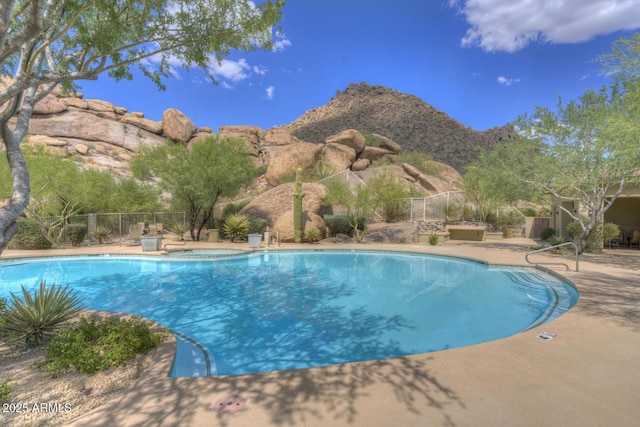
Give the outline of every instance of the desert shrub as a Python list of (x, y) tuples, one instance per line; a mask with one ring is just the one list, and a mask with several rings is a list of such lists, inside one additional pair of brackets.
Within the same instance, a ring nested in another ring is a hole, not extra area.
[(243, 215), (237, 214), (232, 214), (226, 218), (223, 228), (225, 235), (230, 238), (233, 243), (237, 238), (244, 238), (248, 234), (249, 228), (249, 221), (247, 217)]
[[(334, 236), (338, 234), (342, 234), (351, 235), (353, 231), (352, 221), (350, 216), (346, 215), (325, 215), (323, 218), (330, 232), (330, 235)], [(359, 229), (363, 231), (365, 224), (365, 218), (361, 216), (358, 220)]]
[(544, 241), (548, 241), (552, 236), (555, 236), (555, 232), (554, 228), (545, 228), (540, 231), (540, 239)]
[(322, 239), (321, 238), (320, 231), (315, 227), (311, 227), (305, 231), (305, 238), (308, 242), (313, 243), (318, 241)]
[(222, 218), (225, 218), (231, 215), (236, 214), (247, 205), (249, 204), (250, 200), (245, 200), (247, 201), (242, 201), (235, 203), (230, 203), (226, 205), (223, 209), (222, 214)]
[(474, 219), (474, 214), (473, 207), (470, 205), (466, 204), (462, 206), (462, 216), (465, 221), (470, 221)]
[(375, 147), (379, 147), (380, 145), (380, 140), (373, 135), (372, 133), (368, 132), (361, 132), (362, 134), (365, 138), (365, 145), (368, 146)]
[(66, 233), (69, 240), (73, 246), (77, 246), (82, 243), (85, 238), (87, 234), (87, 227), (85, 224), (75, 223), (71, 223), (66, 226)]
[(613, 223), (604, 223), (602, 226), (602, 239), (604, 244), (605, 244), (620, 234), (620, 229), (618, 225)]
[(577, 221), (572, 221), (574, 222), (569, 223), (566, 228), (567, 233), (572, 240), (574, 240), (580, 236), (582, 232), (581, 224)]
[(267, 225), (268, 221), (266, 219), (260, 218), (248, 218), (249, 224), (248, 234), (258, 233), (262, 233), (265, 229)]
[(18, 231), (9, 244), (9, 247), (13, 249), (49, 249), (52, 245), (50, 241), (45, 237), (39, 224), (36, 220), (28, 218), (19, 218), (16, 220), (18, 227)]
[(535, 208), (531, 207), (527, 207), (523, 209), (522, 209), (521, 213), (522, 212), (524, 216), (529, 217), (536, 217), (538, 213), (538, 212)]
[(80, 310), (81, 301), (76, 292), (72, 292), (68, 285), (64, 287), (53, 285), (47, 289), (45, 281), (41, 281), (39, 289), (34, 291), (33, 295), (22, 286), (23, 299), (12, 293), (9, 306), (3, 314), (0, 324), (0, 336), (10, 345), (22, 344), (25, 349), (43, 344), (54, 336), (61, 328), (63, 323), (75, 316)]
[(78, 323), (62, 330), (48, 345), (46, 351), (47, 360), (40, 367), (54, 377), (69, 371), (73, 367), (77, 372), (86, 373), (93, 373), (105, 370), (111, 367), (124, 365), (128, 361), (134, 358), (139, 354), (144, 354), (162, 342), (165, 334), (154, 332), (149, 328), (149, 323), (135, 317), (129, 320), (109, 319), (98, 321), (94, 318), (88, 319), (82, 317)]
[(8, 402), (8, 398), (11, 391), (9, 384), (9, 380), (7, 379), (1, 384), (0, 385), (0, 402), (4, 403)]

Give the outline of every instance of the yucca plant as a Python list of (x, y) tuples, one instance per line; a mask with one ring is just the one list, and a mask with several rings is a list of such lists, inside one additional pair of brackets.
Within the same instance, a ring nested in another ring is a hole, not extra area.
[(106, 242), (111, 236), (111, 231), (108, 227), (102, 226), (98, 226), (94, 229), (93, 233), (93, 237), (98, 240), (99, 243), (102, 244)]
[(246, 237), (249, 229), (249, 222), (247, 217), (243, 215), (237, 214), (232, 214), (227, 217), (225, 221), (223, 229), (226, 236), (228, 236), (231, 240), (231, 242), (234, 242), (236, 238)]
[(64, 287), (59, 287), (54, 284), (47, 289), (45, 280), (40, 282), (39, 290), (35, 290), (32, 294), (22, 286), (23, 299), (12, 293), (9, 306), (3, 314), (0, 324), (0, 335), (11, 345), (22, 345), (26, 348), (36, 347), (46, 342), (61, 328), (63, 323), (75, 316), (81, 309), (80, 305), (82, 301), (76, 292), (71, 291), (68, 285)]

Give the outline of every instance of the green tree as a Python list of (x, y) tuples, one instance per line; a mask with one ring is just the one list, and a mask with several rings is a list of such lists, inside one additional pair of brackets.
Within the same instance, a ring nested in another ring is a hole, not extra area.
[(544, 157), (545, 147), (538, 141), (520, 137), (506, 139), (499, 142), (491, 149), (480, 148), (477, 159), (467, 167), (461, 183), (467, 199), (476, 205), (483, 221), (488, 213), (506, 205), (511, 205), (523, 200), (541, 202), (541, 196), (535, 184), (545, 162)]
[(588, 237), (603, 220), (605, 214), (628, 183), (638, 178), (635, 174), (640, 168), (640, 154), (637, 134), (628, 132), (623, 123), (632, 119), (627, 110), (617, 82), (610, 89), (604, 88), (598, 91), (589, 90), (576, 101), (572, 101), (564, 105), (560, 100), (556, 112), (539, 106), (531, 116), (525, 115), (519, 118), (518, 125), (523, 133), (544, 142), (547, 148), (535, 183), (540, 192), (551, 195), (559, 200), (579, 200), (588, 213), (575, 212), (560, 205), (562, 210), (580, 224), (581, 232), (576, 240), (580, 251), (584, 250)]
[(344, 181), (337, 179), (332, 179), (326, 184), (327, 194), (324, 201), (325, 205), (336, 205), (341, 206), (346, 209), (346, 213), (349, 218), (350, 224), (357, 242), (362, 242), (367, 232), (367, 225), (370, 223), (379, 207), (383, 206), (384, 200), (383, 194), (377, 190), (388, 184), (389, 177), (385, 172), (377, 174), (366, 184), (362, 182), (358, 183), (352, 188)]
[[(76, 81), (97, 79), (103, 73), (116, 80), (134, 78), (130, 67), (135, 66), (162, 89), (162, 79), (171, 75), (173, 65), (178, 63), (186, 67), (199, 67), (215, 80), (208, 68), (211, 60), (220, 61), (233, 50), (272, 49), (272, 32), (274, 25), (280, 21), (284, 0), (266, 0), (257, 5), (251, 0), (67, 0), (54, 1), (34, 0), (1, 0), (0, 5), (0, 73), (11, 77), (0, 90), (0, 135), (11, 172), (12, 194), (0, 208), (0, 254), (17, 230), (15, 220), (30, 202), (30, 186), (29, 173), (20, 146), (26, 134), (35, 105), (60, 84), (64, 90), (72, 90)], [(157, 57), (159, 65), (154, 69), (144, 66), (143, 59)]]
[(257, 169), (243, 140), (221, 138), (215, 135), (191, 145), (170, 143), (151, 149), (144, 149), (133, 159), (132, 171), (139, 177), (154, 175), (161, 179), (160, 187), (172, 194), (173, 201), (186, 209), (190, 219), (190, 233), (193, 240), (199, 240), (201, 231), (213, 215), (214, 206), (221, 197), (234, 197), (243, 186), (251, 182), (257, 175)]

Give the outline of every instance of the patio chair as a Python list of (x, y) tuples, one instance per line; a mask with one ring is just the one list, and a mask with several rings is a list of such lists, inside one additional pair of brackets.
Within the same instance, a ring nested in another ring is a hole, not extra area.
[(640, 250), (640, 230), (634, 230), (630, 241), (630, 247), (634, 247), (635, 246), (639, 248)]
[(131, 224), (129, 227), (129, 232), (128, 236), (124, 239), (120, 241), (120, 245), (126, 243), (130, 246), (137, 245), (141, 244), (141, 238), (143, 233), (144, 227), (144, 223), (139, 223), (135, 224)]

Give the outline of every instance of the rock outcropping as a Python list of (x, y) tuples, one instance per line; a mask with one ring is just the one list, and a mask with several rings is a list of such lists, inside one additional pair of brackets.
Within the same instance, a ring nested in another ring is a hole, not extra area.
[(192, 121), (177, 109), (169, 109), (163, 115), (162, 121), (154, 121), (144, 118), (144, 114), (140, 112), (127, 113), (127, 109), (101, 100), (84, 100), (82, 94), (65, 95), (57, 88), (36, 105), (29, 126), (26, 143), (46, 146), (49, 151), (62, 156), (76, 156), (77, 160), (92, 167), (107, 169), (117, 175), (128, 175), (131, 155), (142, 146), (156, 146), (167, 139), (188, 141), (200, 133), (211, 133), (211, 129), (202, 129), (198, 132)]

